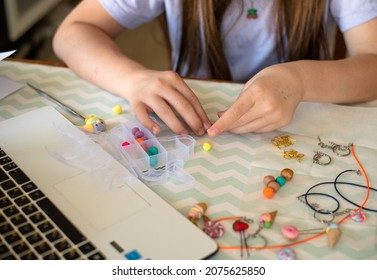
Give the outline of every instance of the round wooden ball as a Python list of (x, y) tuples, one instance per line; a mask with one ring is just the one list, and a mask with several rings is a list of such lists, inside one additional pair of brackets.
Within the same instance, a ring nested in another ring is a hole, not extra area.
[(292, 170), (288, 168), (283, 168), (285, 169), (281, 170), (280, 175), (283, 177), (288, 181), (290, 181), (292, 178), (294, 173), (293, 170)]
[(271, 182), (266, 186), (271, 188), (275, 191), (273, 192), (277, 192), (280, 188), (280, 184), (278, 182), (274, 181)]
[(269, 186), (267, 185), (271, 182), (274, 182), (275, 181), (275, 177), (270, 175), (268, 175), (264, 177), (263, 182), (265, 186)]

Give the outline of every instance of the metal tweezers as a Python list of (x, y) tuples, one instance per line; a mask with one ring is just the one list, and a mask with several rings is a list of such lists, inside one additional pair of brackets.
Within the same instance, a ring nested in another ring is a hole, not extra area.
[(78, 117), (84, 121), (85, 121), (85, 117), (84, 117), (79, 113), (63, 103), (58, 100), (49, 94), (42, 90), (34, 86), (29, 83), (25, 83), (29, 86), (34, 89), (37, 93), (53, 102), (62, 108), (62, 109), (71, 114)]

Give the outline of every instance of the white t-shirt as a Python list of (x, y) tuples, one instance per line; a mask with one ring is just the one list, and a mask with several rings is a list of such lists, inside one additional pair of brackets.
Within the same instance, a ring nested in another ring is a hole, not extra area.
[[(272, 17), (273, 0), (247, 0), (241, 1), (237, 0), (232, 3), (226, 12), (222, 25), (222, 35), (224, 39), (224, 51), (234, 81), (245, 82), (258, 72), (266, 67), (277, 63), (275, 29)], [(102, 5), (116, 21), (126, 28), (131, 29), (151, 20), (166, 12), (169, 36), (172, 50), (172, 68), (175, 69), (178, 58), (181, 35), (181, 0), (99, 0)], [(327, 35), (330, 43), (332, 43), (337, 24), (342, 32), (377, 17), (377, 0), (328, 0), (324, 17)], [(254, 6), (258, 11), (258, 18), (252, 19), (247, 17), (247, 10)], [(207, 71), (203, 62), (196, 77), (207, 77)]]

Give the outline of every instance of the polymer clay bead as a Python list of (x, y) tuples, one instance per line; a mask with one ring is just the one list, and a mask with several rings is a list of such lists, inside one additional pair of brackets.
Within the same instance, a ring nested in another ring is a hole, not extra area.
[(135, 132), (134, 137), (137, 138), (143, 138), (144, 137), (144, 133), (141, 131), (139, 130)]
[(270, 187), (265, 187), (263, 190), (263, 194), (265, 197), (270, 199), (274, 197), (275, 193), (274, 189), (273, 189)]
[(141, 130), (137, 127), (133, 127), (135, 128), (132, 128), (131, 133), (132, 131), (133, 136), (134, 135), (139, 131)]
[(296, 254), (294, 250), (288, 247), (282, 247), (278, 252), (278, 256), (280, 260), (295, 260), (296, 258)]
[(206, 221), (204, 226), (202, 229), (204, 232), (212, 238), (217, 239), (215, 238), (219, 238), (224, 235), (225, 231), (223, 226), (219, 223), (213, 221), (207, 220), (209, 221)]
[(334, 247), (338, 241), (341, 235), (341, 232), (339, 227), (338, 224), (334, 223), (330, 223), (326, 229), (326, 232), (328, 241), (328, 245), (330, 249), (334, 248)]
[(197, 223), (196, 221), (202, 217), (205, 213), (207, 211), (208, 207), (206, 203), (200, 202), (189, 209), (188, 214), (187, 216), (190, 221), (197, 225)]
[(156, 166), (158, 162), (158, 155), (157, 157), (158, 152), (158, 148), (154, 146), (151, 146), (147, 151), (147, 153), (150, 157), (150, 165), (152, 166)]
[(288, 225), (289, 226), (284, 226), (281, 230), (283, 237), (284, 237), (289, 240), (294, 240), (298, 238), (299, 234), (299, 232), (296, 227)]
[(259, 219), (259, 223), (265, 228), (270, 228), (274, 222), (276, 215), (277, 215), (277, 211), (272, 211), (274, 212), (264, 213), (262, 214)]
[(202, 147), (204, 151), (208, 152), (209, 151), (213, 148), (212, 147), (211, 143), (207, 142), (203, 143)]
[(122, 113), (122, 106), (118, 105), (117, 105), (112, 108), (114, 109), (112, 109), (114, 114), (118, 115)]
[(122, 144), (122, 148), (123, 147), (130, 145), (130, 143), (126, 141), (125, 140)]
[(286, 180), (283, 176), (279, 176), (275, 179), (276, 181), (280, 186), (281, 187), (285, 185), (286, 181)]
[(264, 177), (263, 182), (265, 186), (263, 190), (263, 194), (265, 197), (270, 199), (274, 197), (274, 195), (280, 188), (286, 184), (286, 181), (290, 181), (292, 178), (294, 173), (292, 169), (286, 168), (285, 168), (280, 172), (280, 176), (276, 177), (276, 178), (271, 175), (268, 175)]
[(349, 214), (350, 218), (354, 221), (360, 223), (365, 221), (366, 217), (366, 216), (362, 210), (351, 210)]
[(151, 155), (155, 155), (158, 154), (158, 148), (154, 146), (151, 146), (148, 150), (148, 151)]

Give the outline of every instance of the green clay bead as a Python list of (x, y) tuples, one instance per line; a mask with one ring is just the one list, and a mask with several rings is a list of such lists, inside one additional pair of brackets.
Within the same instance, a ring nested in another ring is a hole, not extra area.
[(267, 221), (263, 222), (264, 229), (265, 228), (271, 228), (272, 224), (272, 222), (270, 221)]
[(282, 176), (278, 176), (277, 178), (276, 176), (276, 181), (281, 187), (285, 185), (286, 181), (286, 179)]
[(151, 167), (155, 167), (157, 165), (158, 161), (158, 156), (156, 155), (150, 155), (150, 165)]
[(148, 154), (154, 155), (158, 154), (158, 148), (154, 146), (151, 146), (148, 150)]

